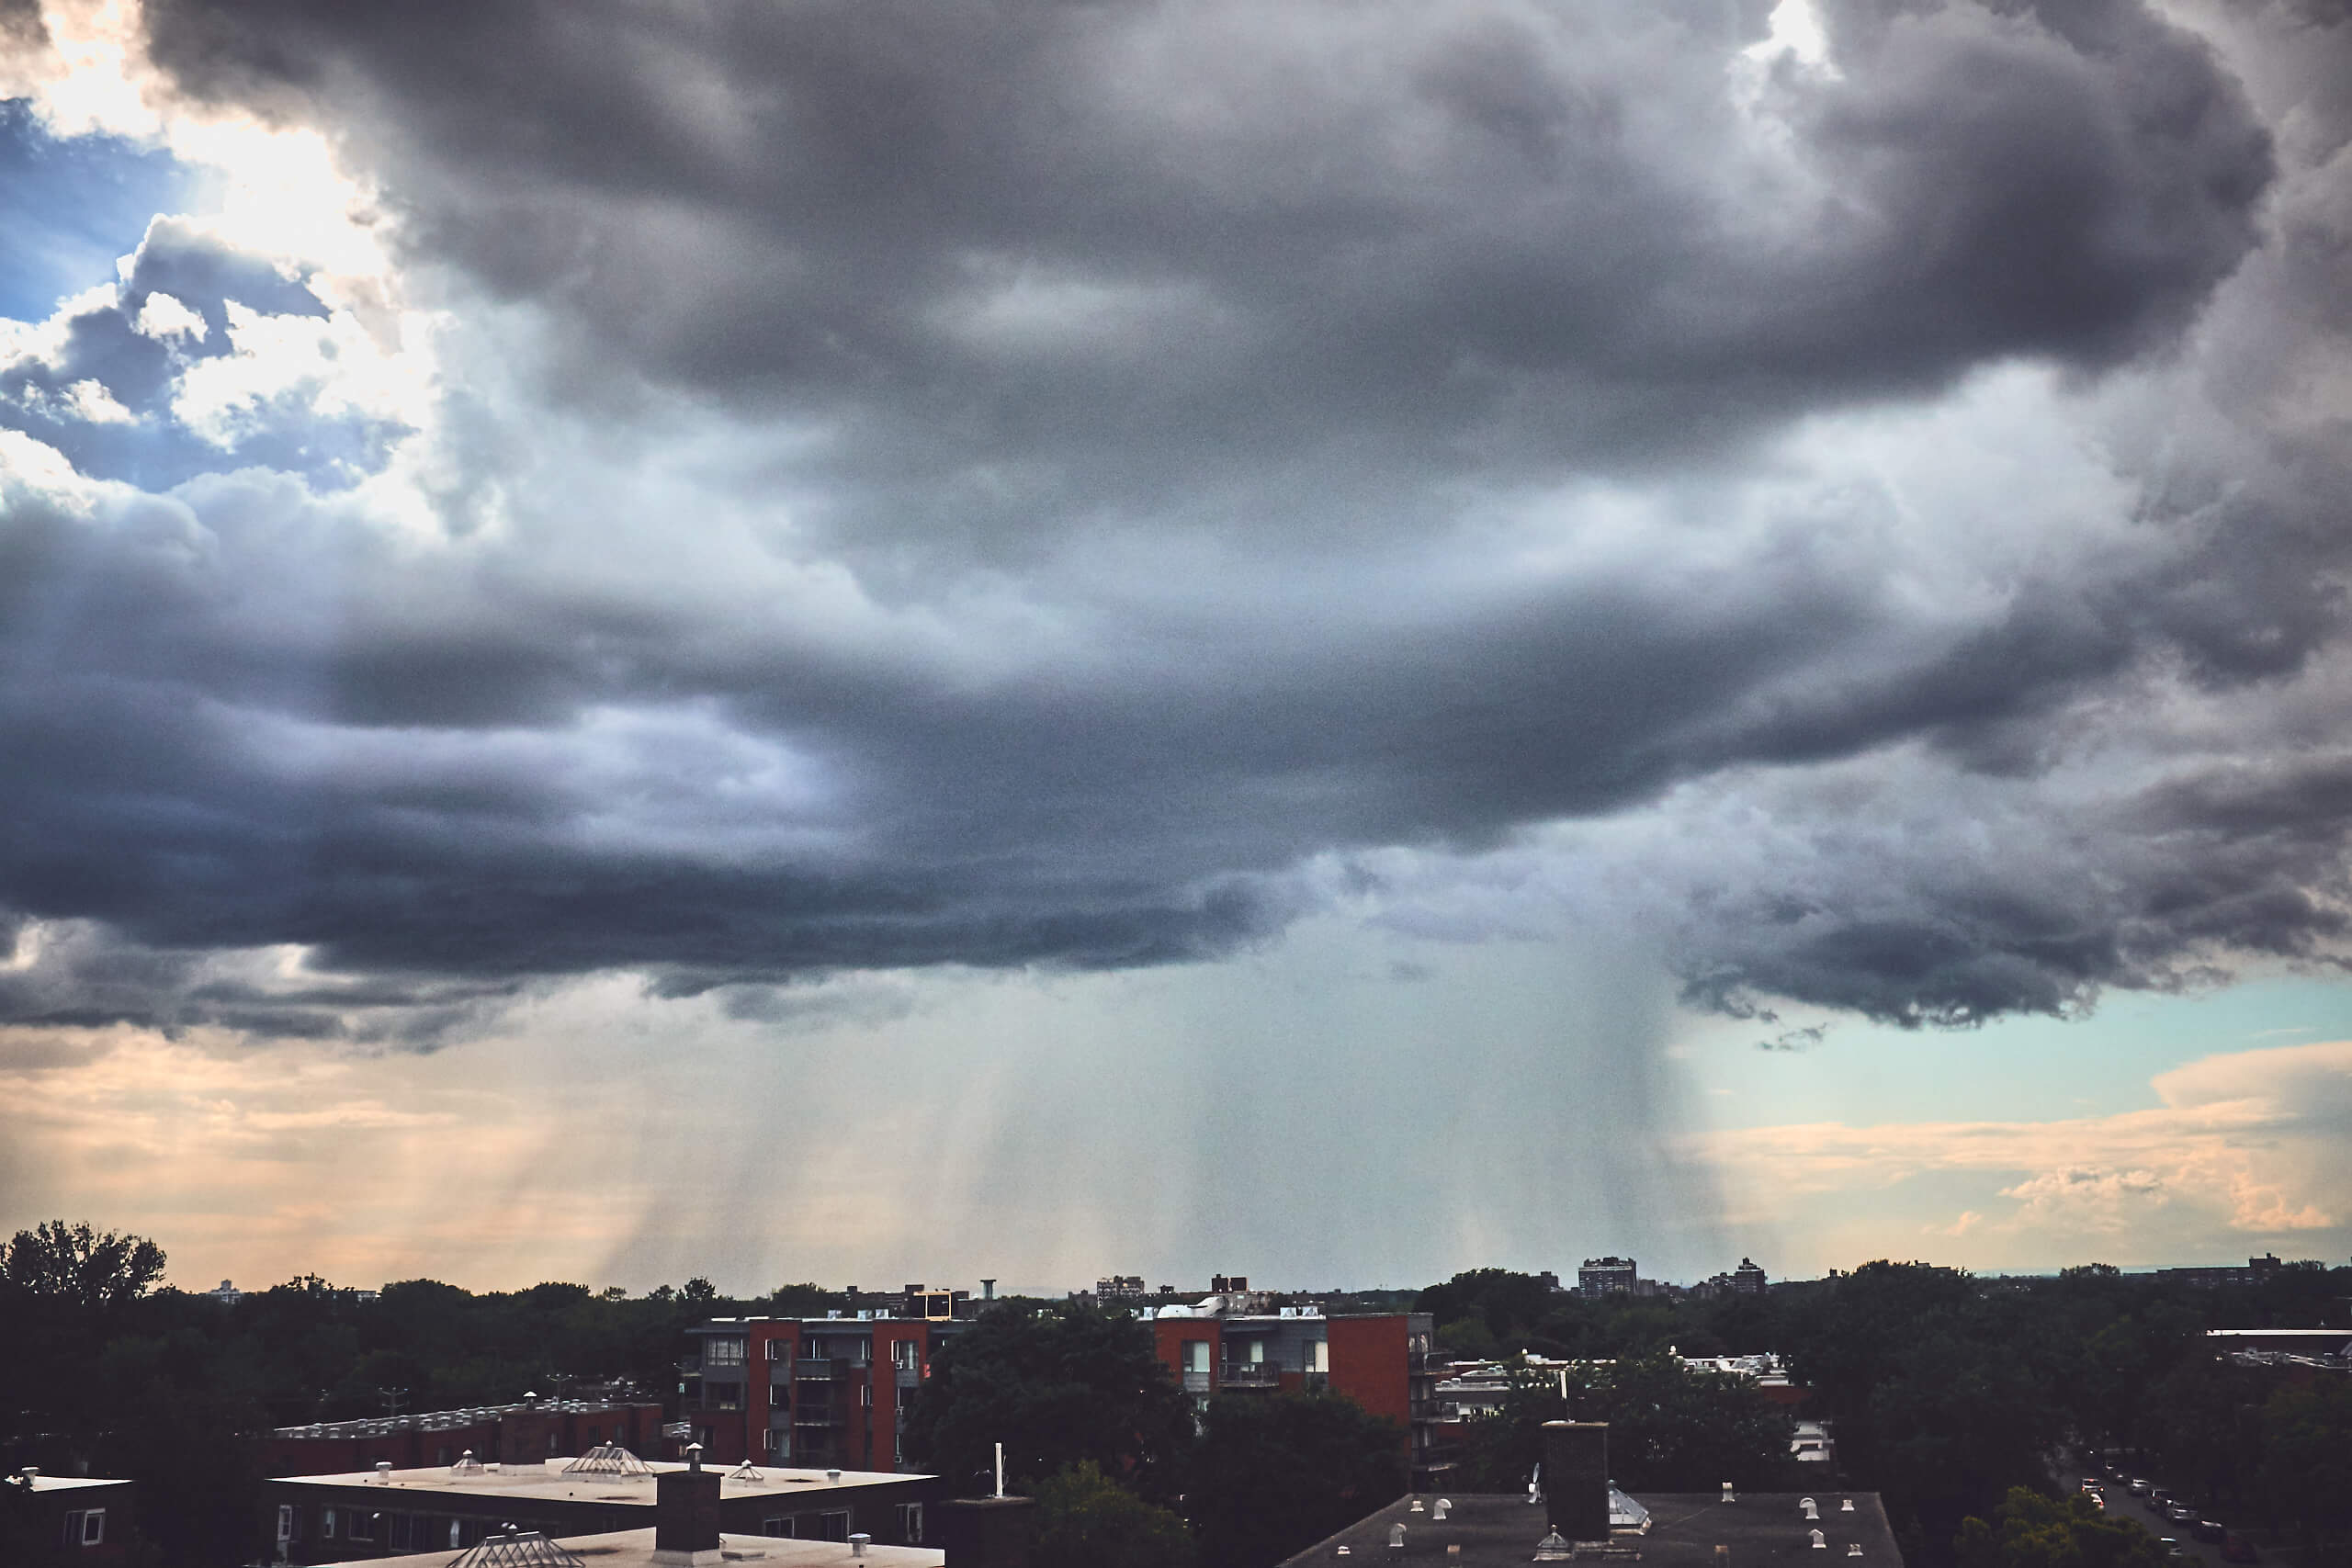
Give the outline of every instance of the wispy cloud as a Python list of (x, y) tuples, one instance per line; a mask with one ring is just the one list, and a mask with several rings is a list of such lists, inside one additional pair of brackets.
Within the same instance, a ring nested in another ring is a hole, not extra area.
[(2352, 1230), (2352, 1043), (2332, 1042), (2216, 1055), (2157, 1076), (2153, 1084), (2161, 1107), (2089, 1118), (1874, 1125), (1801, 1124), (1713, 1133), (1700, 1143), (1731, 1175), (1729, 1190), (1750, 1193), (1752, 1210), (1831, 1199), (1889, 1213), (1927, 1200), (1911, 1195), (1960, 1177), (2007, 1203), (1972, 1211), (1927, 1233), (1973, 1242), (1985, 1256), (2063, 1262), (2085, 1245), (2142, 1261), (2287, 1238), (2335, 1252)]

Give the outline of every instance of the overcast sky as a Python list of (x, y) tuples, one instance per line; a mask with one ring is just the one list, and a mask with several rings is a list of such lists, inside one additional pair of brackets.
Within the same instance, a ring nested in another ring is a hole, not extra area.
[(1107, 1273), (1408, 1284), (1481, 1263), (1561, 1269), (1606, 1250), (1687, 1280), (1753, 1257), (1777, 1274), (1913, 1255), (1989, 1269), (2352, 1251), (2351, 904), (2352, 13), (2338, 0), (800, 0), (359, 6), (271, 0), (0, 0), (0, 1225), (65, 1213), (156, 1235), (183, 1283), (434, 1274), (464, 1283), (1001, 1280), (1061, 1288)]

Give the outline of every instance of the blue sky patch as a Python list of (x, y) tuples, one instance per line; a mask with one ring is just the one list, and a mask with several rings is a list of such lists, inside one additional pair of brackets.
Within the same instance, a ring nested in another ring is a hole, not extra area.
[(62, 297), (113, 278), (115, 258), (135, 251), (151, 218), (159, 212), (186, 211), (198, 186), (197, 175), (163, 152), (105, 134), (59, 139), (50, 134), (26, 100), (0, 100), (0, 314), (26, 321), (47, 319)]

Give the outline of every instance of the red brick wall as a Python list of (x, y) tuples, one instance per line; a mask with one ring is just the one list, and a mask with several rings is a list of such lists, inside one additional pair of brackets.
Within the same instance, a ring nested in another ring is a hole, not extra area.
[(1188, 1341), (1205, 1340), (1210, 1346), (1208, 1359), (1212, 1374), (1220, 1363), (1221, 1325), (1216, 1319), (1191, 1318), (1159, 1318), (1153, 1321), (1155, 1346), (1159, 1359), (1181, 1386), (1183, 1368), (1182, 1346)]
[(264, 1474), (274, 1476), (332, 1474), (368, 1470), (383, 1460), (401, 1469), (428, 1468), (452, 1461), (470, 1450), (478, 1461), (538, 1464), (549, 1457), (548, 1436), (555, 1436), (554, 1455), (575, 1457), (598, 1442), (618, 1441), (641, 1456), (650, 1457), (660, 1437), (661, 1405), (647, 1404), (582, 1412), (514, 1411), (469, 1425), (431, 1430), (404, 1429), (379, 1436), (311, 1438), (265, 1437), (259, 1444)]
[(1370, 1412), (1389, 1417), (1403, 1427), (1408, 1422), (1410, 1409), (1408, 1320), (1404, 1314), (1328, 1320), (1329, 1389), (1351, 1398)]

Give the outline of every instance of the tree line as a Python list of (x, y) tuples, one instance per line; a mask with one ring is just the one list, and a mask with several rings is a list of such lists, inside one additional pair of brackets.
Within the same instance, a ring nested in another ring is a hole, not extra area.
[[(1808, 1412), (1832, 1422), (1839, 1465), (1853, 1486), (1882, 1493), (1912, 1568), (1940, 1568), (1962, 1561), (1962, 1531), (1974, 1520), (1973, 1562), (1989, 1562), (2004, 1540), (2039, 1540), (2015, 1506), (2018, 1488), (2050, 1499), (2061, 1455), (2118, 1450), (2201, 1506), (2302, 1549), (2313, 1563), (2341, 1551), (2352, 1517), (2352, 1377), (2299, 1380), (2280, 1369), (2238, 1366), (2212, 1352), (2208, 1329), (2343, 1325), (2352, 1269), (2290, 1264), (2249, 1285), (2211, 1289), (2092, 1263), (2046, 1278), (1986, 1280), (1923, 1263), (1878, 1261), (1820, 1280), (1781, 1283), (1763, 1296), (1589, 1299), (1551, 1290), (1532, 1275), (1474, 1270), (1422, 1292), (1419, 1305), (1438, 1317), (1440, 1345), (1462, 1352), (1620, 1359), (1635, 1378), (1644, 1358), (1778, 1352), (1810, 1394)], [(1649, 1401), (1653, 1419), (1668, 1420), (1668, 1401)]]
[[(2309, 1385), (2214, 1358), (2204, 1330), (2341, 1323), (2352, 1269), (2283, 1269), (2252, 1288), (2203, 1291), (2091, 1265), (2045, 1280), (1986, 1280), (1926, 1264), (1881, 1262), (1755, 1297), (1582, 1299), (1509, 1270), (1476, 1269), (1421, 1291), (1410, 1304), (1437, 1317), (1441, 1348), (1465, 1357), (1542, 1355), (1584, 1364), (1513, 1378), (1498, 1412), (1463, 1429), (1449, 1487), (1518, 1491), (1532, 1464), (1544, 1418), (1610, 1420), (1612, 1464), (1628, 1491), (1711, 1491), (1724, 1479), (1750, 1490), (1789, 1483), (1786, 1416), (1743, 1380), (1688, 1373), (1675, 1357), (1779, 1351), (1834, 1429), (1846, 1483), (1883, 1494), (1913, 1568), (1994, 1568), (2007, 1541), (2042, 1541), (2052, 1526), (2018, 1511), (2017, 1488), (2050, 1498), (2054, 1458), (2066, 1447), (2127, 1450), (2184, 1495), (2327, 1556), (2352, 1526), (2352, 1393), (2343, 1376)], [(231, 1303), (157, 1286), (166, 1260), (153, 1243), (55, 1222), (16, 1235), (0, 1259), (0, 1449), (17, 1466), (137, 1480), (146, 1551), (159, 1568), (246, 1561), (259, 1478), (245, 1436), (281, 1425), (495, 1403), (626, 1381), (656, 1398), (671, 1390), (685, 1329), (713, 1314), (820, 1315), (851, 1301), (811, 1283), (730, 1298), (702, 1279), (639, 1294), (560, 1282), (481, 1294), (426, 1279), (386, 1284), (371, 1300), (307, 1275)], [(925, 1468), (967, 1483), (1005, 1440), (1018, 1486), (1037, 1495), (1048, 1525), (1038, 1568), (1070, 1562), (1250, 1567), (1277, 1561), (1386, 1501), (1405, 1483), (1403, 1434), (1337, 1396), (1242, 1394), (1194, 1408), (1159, 1367), (1147, 1325), (1065, 1303), (1009, 1302), (943, 1348), (910, 1416), (909, 1453)]]

